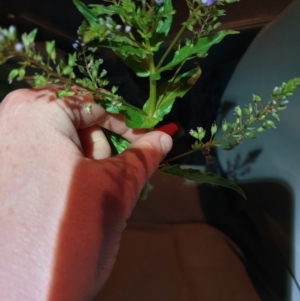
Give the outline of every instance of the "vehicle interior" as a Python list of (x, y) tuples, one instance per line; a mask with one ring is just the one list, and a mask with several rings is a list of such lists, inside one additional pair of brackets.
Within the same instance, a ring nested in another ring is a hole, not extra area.
[[(232, 152), (214, 151), (214, 164), (206, 166), (204, 157), (198, 153), (178, 159), (174, 163), (189, 166), (195, 166), (220, 175), (239, 184), (248, 197), (246, 201), (235, 192), (225, 188), (205, 185), (200, 185), (179, 179), (156, 174), (152, 180), (148, 200), (139, 202), (128, 222), (123, 238), (116, 265), (110, 278), (95, 300), (142, 301), (185, 301), (190, 300), (221, 301), (295, 301), (300, 299), (300, 225), (296, 218), (300, 213), (299, 173), (297, 169), (300, 161), (297, 150), (300, 146), (297, 122), (300, 105), (295, 104), (300, 96), (297, 90), (276, 130), (271, 130), (254, 141), (247, 141)], [(202, 71), (200, 79), (184, 98), (176, 101), (171, 113), (163, 120), (161, 124), (176, 123), (179, 129), (173, 137), (174, 146), (167, 158), (172, 158), (190, 149), (193, 139), (189, 134), (190, 129), (198, 127), (209, 128), (213, 122), (221, 122), (225, 117), (229, 119), (236, 104), (244, 105), (250, 102), (254, 93), (266, 98), (275, 86), (293, 77), (300, 76), (300, 0), (241, 0), (225, 7), (226, 15), (220, 18), (221, 28), (237, 30), (239, 34), (231, 35), (210, 49), (206, 58), (197, 59)], [(15, 25), (19, 32), (27, 32), (37, 27), (38, 31), (36, 47), (43, 49), (45, 41), (54, 40), (62, 58), (72, 51), (72, 44), (76, 39), (76, 31), (82, 20), (82, 16), (76, 9), (71, 0), (55, 0), (42, 2), (35, 0), (12, 0), (8, 1), (0, 0), (0, 27)], [(147, 98), (147, 81), (137, 77), (113, 54), (107, 50), (101, 50), (96, 54), (102, 59), (111, 85), (119, 86), (119, 92), (127, 101), (140, 107)], [(14, 82), (8, 85), (7, 76), (16, 63), (13, 59), (0, 66), (0, 99), (14, 89), (30, 86), (25, 82)], [(172, 0), (177, 12), (168, 42), (178, 31), (188, 12), (183, 0)], [(105, 1), (91, 0), (84, 3), (101, 3)]]

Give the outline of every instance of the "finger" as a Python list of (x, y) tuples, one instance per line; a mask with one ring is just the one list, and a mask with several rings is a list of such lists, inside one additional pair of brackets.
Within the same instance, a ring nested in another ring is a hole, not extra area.
[(83, 129), (78, 130), (78, 134), (81, 142), (82, 150), (85, 156), (85, 157), (96, 160), (104, 159), (110, 157), (111, 153), (111, 149), (109, 144), (103, 132), (99, 126), (95, 125), (90, 127)]
[[(71, 122), (76, 129), (82, 129), (97, 124), (123, 136), (130, 141), (133, 141), (146, 131), (129, 129), (125, 124), (122, 116), (117, 114), (109, 114), (94, 101), (91, 94), (79, 94), (75, 96), (57, 99), (56, 93), (59, 89), (19, 89), (9, 94), (2, 103), (2, 106), (9, 104), (9, 106), (14, 115), (18, 114), (24, 117), (26, 112), (30, 112), (31, 119), (38, 118), (44, 119), (44, 115), (61, 129), (67, 129)], [(66, 131), (65, 135), (69, 136), (70, 132)], [(67, 115), (68, 119), (64, 118), (62, 114)]]
[(122, 183), (114, 182), (117, 186), (116, 188), (121, 194), (125, 202), (135, 202), (139, 195), (143, 187), (146, 182), (158, 167), (160, 163), (172, 147), (172, 138), (162, 132), (151, 132), (146, 134), (145, 134), (131, 144), (129, 148), (119, 155), (110, 159), (114, 170), (113, 174), (123, 175)]
[(98, 104), (95, 102), (90, 93), (86, 94), (78, 95), (71, 97), (63, 98), (63, 107), (64, 109), (70, 117), (74, 124), (77, 129), (80, 129), (88, 127), (92, 125), (97, 124), (102, 127), (109, 129), (109, 130), (121, 135), (129, 141), (133, 141), (139, 137), (147, 131), (143, 130), (135, 130), (128, 128), (125, 124), (123, 116), (119, 114), (110, 114), (105, 111), (101, 106), (101, 102)]

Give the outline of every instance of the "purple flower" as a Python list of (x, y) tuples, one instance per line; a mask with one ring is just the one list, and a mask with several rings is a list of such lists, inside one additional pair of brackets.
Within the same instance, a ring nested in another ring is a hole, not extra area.
[(14, 47), (16, 49), (14, 50), (18, 52), (22, 51), (23, 47), (23, 44), (21, 43), (16, 43)]
[(128, 33), (131, 31), (131, 26), (127, 25), (126, 25), (124, 30), (127, 34)]
[(14, 35), (16, 31), (16, 29), (12, 24), (8, 29), (9, 33), (12, 35)]
[(215, 3), (216, 2), (218, 1), (216, 0), (201, 0), (204, 5), (209, 6)]
[(163, 1), (164, 0), (155, 0), (155, 2), (157, 5), (161, 5)]

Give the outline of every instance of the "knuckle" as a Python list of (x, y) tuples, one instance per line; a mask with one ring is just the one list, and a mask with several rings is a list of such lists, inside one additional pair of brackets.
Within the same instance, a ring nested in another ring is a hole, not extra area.
[(7, 94), (2, 103), (10, 103), (23, 100), (28, 97), (26, 97), (30, 92), (30, 90), (28, 89), (17, 89), (19, 90), (15, 90)]

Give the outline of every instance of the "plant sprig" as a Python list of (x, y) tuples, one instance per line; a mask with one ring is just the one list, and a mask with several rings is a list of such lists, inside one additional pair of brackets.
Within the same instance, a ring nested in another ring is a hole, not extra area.
[[(135, 129), (153, 129), (172, 109), (175, 99), (183, 97), (193, 86), (201, 76), (201, 69), (197, 64), (188, 71), (182, 71), (186, 61), (206, 56), (212, 46), (220, 42), (228, 35), (237, 33), (230, 30), (216, 30), (220, 25), (218, 18), (224, 14), (224, 10), (218, 7), (238, 0), (186, 0), (189, 13), (188, 18), (166, 48), (164, 44), (169, 37), (170, 30), (175, 12), (171, 0), (107, 0), (108, 5), (86, 5), (79, 0), (72, 0), (85, 19), (78, 29), (78, 38), (73, 45), (75, 52), (68, 54), (67, 59), (58, 58), (54, 40), (45, 42), (45, 49), (42, 54), (35, 48), (36, 30), (18, 36), (15, 27), (0, 28), (0, 64), (13, 57), (19, 61), (20, 67), (11, 70), (7, 80), (30, 80), (33, 87), (43, 87), (54, 84), (63, 85), (57, 93), (57, 97), (65, 97), (72, 96), (76, 93), (91, 93), (95, 101), (109, 113), (122, 114), (128, 127)], [(270, 113), (275, 119), (279, 119), (278, 112), (286, 107), (286, 99), (300, 82), (299, 77), (286, 83), (273, 91), (271, 99), (264, 108), (258, 96), (253, 96), (253, 102), (243, 109), (238, 106), (235, 110), (236, 120), (230, 124), (223, 120), (222, 126), (223, 136), (215, 137), (219, 127), (214, 123), (210, 129), (210, 140), (205, 142), (206, 132), (201, 126), (189, 133), (198, 140), (192, 145), (192, 150), (183, 156), (199, 150), (203, 153), (209, 164), (212, 160), (210, 152), (213, 147), (220, 147), (226, 150), (234, 148), (245, 138), (255, 138), (255, 134), (275, 126), (274, 121), (266, 118)], [(149, 96), (142, 109), (136, 107), (125, 101), (117, 92), (118, 87), (112, 87), (109, 91), (106, 71), (102, 67), (103, 60), (97, 56), (97, 50), (102, 47), (112, 50), (138, 77), (149, 77)], [(170, 166), (167, 162), (163, 162), (158, 169), (162, 172), (194, 180), (200, 183), (208, 183), (228, 187), (237, 191), (243, 195), (241, 189), (235, 184), (216, 175), (191, 169), (182, 169), (177, 165)], [(107, 130), (106, 135), (116, 153), (124, 151), (130, 145), (127, 140)], [(162, 74), (170, 71), (174, 72), (166, 81), (161, 80)], [(191, 38), (183, 40), (183, 34), (189, 30), (192, 34)], [(90, 113), (91, 107), (87, 103), (86, 112)], [(30, 68), (31, 76), (25, 75), (28, 68)], [(74, 91), (71, 87), (75, 85), (81, 88)], [(253, 127), (253, 123), (258, 123), (259, 127)], [(161, 58), (156, 56), (162, 52)]]
[(209, 163), (211, 162), (210, 150), (217, 147), (226, 150), (231, 150), (240, 144), (243, 139), (252, 139), (256, 138), (256, 134), (271, 128), (276, 128), (274, 120), (268, 118), (271, 117), (280, 122), (278, 112), (286, 109), (288, 102), (288, 97), (292, 96), (295, 89), (300, 83), (300, 77), (282, 83), (281, 87), (275, 87), (267, 104), (263, 107), (260, 96), (253, 95), (252, 103), (250, 103), (242, 109), (239, 105), (234, 108), (234, 113), (236, 117), (234, 122), (228, 123), (225, 119), (220, 127), (224, 135), (214, 137), (218, 130), (218, 126), (214, 123), (211, 127), (210, 132), (210, 139), (206, 142), (203, 141), (206, 135), (206, 131), (201, 127), (190, 131), (190, 135), (198, 140), (192, 145), (192, 151), (201, 151)]

